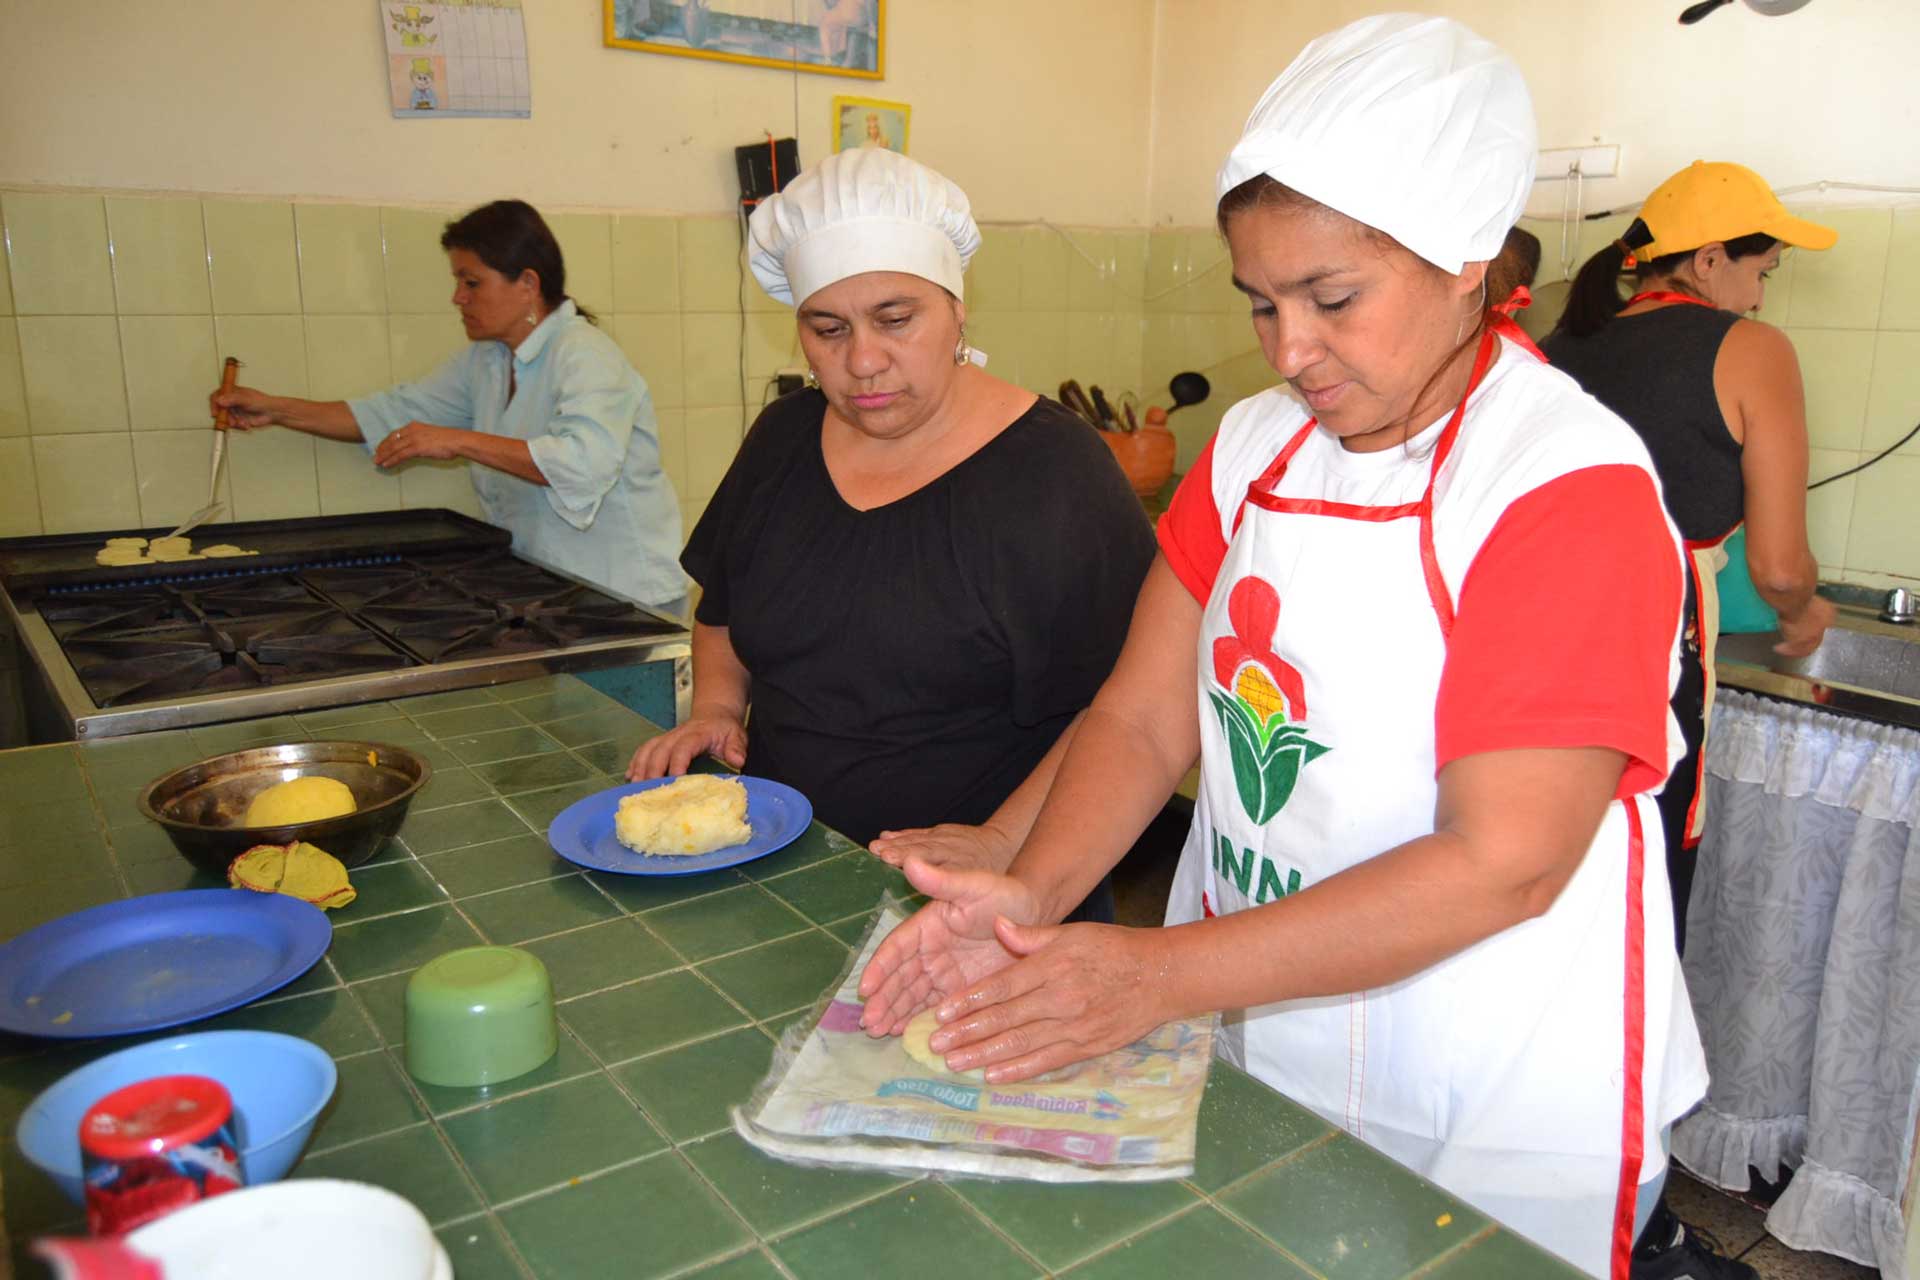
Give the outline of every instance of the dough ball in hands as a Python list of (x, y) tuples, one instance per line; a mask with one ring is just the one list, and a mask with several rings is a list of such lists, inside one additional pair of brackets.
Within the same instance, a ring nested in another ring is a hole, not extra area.
[(242, 825), (249, 827), (284, 826), (317, 821), (352, 814), (357, 807), (350, 789), (338, 780), (321, 776), (302, 776), (270, 787), (255, 796), (247, 808)]
[(615, 820), (615, 834), (620, 843), (640, 854), (658, 856), (692, 856), (746, 843), (753, 834), (746, 818), (747, 797), (744, 785), (734, 779), (691, 773), (668, 784), (621, 798)]
[(939, 1074), (959, 1077), (975, 1081), (985, 1081), (984, 1068), (976, 1068), (962, 1072), (954, 1072), (947, 1066), (943, 1056), (930, 1048), (930, 1039), (939, 1026), (933, 1008), (928, 1008), (913, 1017), (902, 1032), (902, 1047), (915, 1062)]

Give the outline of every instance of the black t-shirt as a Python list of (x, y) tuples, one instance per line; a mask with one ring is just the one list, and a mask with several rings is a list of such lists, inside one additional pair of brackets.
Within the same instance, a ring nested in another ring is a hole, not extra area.
[(784, 781), (808, 795), (819, 819), (864, 844), (886, 829), (985, 821), (1030, 772), (1108, 675), (1122, 645), (1138, 591), (1156, 549), (1149, 523), (1113, 457), (1084, 423), (1045, 398), (953, 470), (897, 501), (863, 512), (846, 505), (831, 481), (820, 446), (825, 397), (807, 390), (780, 399), (760, 415), (693, 533), (681, 561), (703, 590), (696, 620), (728, 628), (732, 647), (752, 677), (747, 772)]
[(1660, 482), (1667, 509), (1684, 540), (1716, 541), (1729, 535), (1744, 518), (1743, 446), (1730, 434), (1713, 383), (1719, 349), (1739, 317), (1732, 312), (1680, 303), (1637, 315), (1616, 317), (1596, 333), (1583, 338), (1556, 332), (1540, 344), (1551, 365), (1571, 375), (1583, 389), (1628, 423), (1646, 444)]

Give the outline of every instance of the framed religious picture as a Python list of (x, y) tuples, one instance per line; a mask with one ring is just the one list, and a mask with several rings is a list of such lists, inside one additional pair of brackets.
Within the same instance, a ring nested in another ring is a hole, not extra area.
[(833, 148), (835, 152), (866, 147), (876, 147), (907, 154), (911, 106), (907, 104), (850, 96), (837, 96), (832, 99)]
[(603, 0), (604, 42), (608, 46), (687, 57), (867, 79), (884, 78), (885, 0)]

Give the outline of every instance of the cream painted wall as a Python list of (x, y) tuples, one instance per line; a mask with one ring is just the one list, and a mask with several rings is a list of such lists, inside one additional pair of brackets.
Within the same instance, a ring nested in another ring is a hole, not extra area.
[(4, 0), (0, 78), (0, 184), (335, 198), (385, 203), (464, 204), (511, 192), (554, 206), (678, 212), (728, 212), (736, 191), (731, 148), (771, 132), (798, 136), (803, 163), (818, 161), (830, 145), (829, 98), (843, 93), (912, 103), (911, 152), (964, 185), (982, 219), (1145, 225), (1154, 0), (894, 0), (888, 10), (888, 79), (878, 82), (719, 64), (602, 47), (599, 0), (527, 0), (526, 13), (534, 108), (531, 120), (394, 121), (385, 100), (382, 31), (370, 0), (287, 4), (245, 0), (151, 0), (102, 6)]
[[(1825, 178), (1920, 187), (1920, 96), (1913, 92), (1912, 54), (1920, 45), (1920, 6), (1907, 0), (1819, 0), (1794, 15), (1766, 19), (1742, 7), (1723, 9), (1698, 26), (1683, 29), (1674, 21), (1685, 0), (1393, 0), (1159, 0), (1150, 214), (1157, 225), (1202, 225), (1211, 221), (1215, 171), (1264, 88), (1311, 37), (1384, 7), (1444, 13), (1465, 22), (1517, 58), (1534, 96), (1543, 147), (1578, 145), (1595, 140), (1623, 145), (1620, 177), (1586, 184), (1589, 210), (1637, 201), (1668, 174), (1700, 156), (1740, 160), (1761, 171), (1777, 188)], [(1561, 186), (1538, 187), (1532, 209), (1558, 213)]]

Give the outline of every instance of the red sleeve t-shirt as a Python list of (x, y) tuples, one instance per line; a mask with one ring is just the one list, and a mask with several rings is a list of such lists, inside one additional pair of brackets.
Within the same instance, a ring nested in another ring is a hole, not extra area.
[[(1508, 506), (1482, 544), (1456, 593), (1455, 616), (1435, 707), (1436, 768), (1467, 755), (1511, 749), (1598, 746), (1620, 750), (1630, 758), (1618, 794), (1628, 796), (1660, 787), (1668, 770), (1667, 706), (1681, 591), (1681, 569), (1655, 485), (1647, 472), (1629, 465), (1601, 465), (1570, 471), (1528, 492)], [(1212, 441), (1182, 481), (1158, 527), (1158, 544), (1175, 575), (1204, 607), (1227, 551), (1227, 529), (1238, 528), (1238, 509), (1226, 529), (1215, 505)]]

